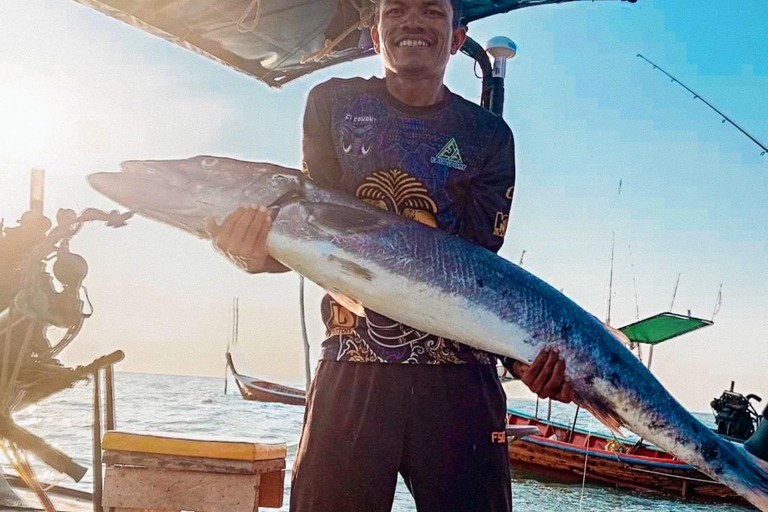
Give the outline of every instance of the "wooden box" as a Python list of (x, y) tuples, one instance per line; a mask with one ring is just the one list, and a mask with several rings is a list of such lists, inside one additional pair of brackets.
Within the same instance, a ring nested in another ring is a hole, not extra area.
[(259, 507), (276, 508), (282, 507), (286, 449), (284, 445), (213, 441), (205, 441), (110, 431), (106, 433), (103, 440), (104, 460), (106, 466), (103, 500), (104, 507), (110, 509), (164, 510), (171, 511), (185, 510), (203, 512), (257, 512)]

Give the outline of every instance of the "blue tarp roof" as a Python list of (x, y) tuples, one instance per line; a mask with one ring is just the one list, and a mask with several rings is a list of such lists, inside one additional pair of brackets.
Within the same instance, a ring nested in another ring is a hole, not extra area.
[[(321, 68), (372, 55), (373, 51), (369, 28), (355, 29), (363, 13), (372, 6), (371, 0), (74, 0), (85, 5), (247, 74), (273, 87), (278, 87), (292, 80)], [(486, 17), (527, 7), (584, 0), (464, 0), (462, 22), (467, 24)], [(329, 53), (318, 60), (311, 57), (324, 49), (326, 42), (338, 40)], [(630, 2), (637, 0), (619, 0)]]

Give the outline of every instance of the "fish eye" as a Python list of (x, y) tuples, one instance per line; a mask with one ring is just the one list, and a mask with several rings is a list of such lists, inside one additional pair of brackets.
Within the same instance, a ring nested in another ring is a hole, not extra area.
[(274, 174), (271, 178), (271, 180), (276, 182), (278, 184), (282, 184), (286, 182), (289, 182), (293, 180), (293, 177), (291, 176), (286, 175), (282, 174)]
[(218, 159), (213, 157), (207, 157), (202, 160), (201, 165), (204, 167), (211, 167), (217, 164), (218, 163)]

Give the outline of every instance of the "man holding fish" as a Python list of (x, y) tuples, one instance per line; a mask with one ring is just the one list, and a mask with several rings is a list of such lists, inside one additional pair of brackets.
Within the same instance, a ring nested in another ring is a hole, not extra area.
[(458, 7), (449, 0), (381, 0), (372, 36), (385, 65), (385, 79), (332, 80), (313, 89), (307, 101), (304, 134), (305, 173), (268, 163), (202, 155), (182, 160), (138, 160), (122, 162), (120, 172), (98, 172), (87, 177), (95, 189), (135, 212), (214, 242), (232, 261), (250, 272), (275, 272), (290, 267), (330, 292), (321, 309), (329, 332), (309, 395), (304, 427), (293, 474), (292, 510), (297, 511), (389, 511), (398, 472), (403, 476), (420, 510), (510, 510), (511, 504), (504, 434), (504, 396), (494, 370), (492, 353), (514, 358), (513, 371), (538, 394), (568, 400), (576, 393), (579, 403), (615, 433), (623, 426), (737, 492), (763, 512), (768, 512), (768, 463), (718, 435), (691, 415), (601, 321), (547, 283), (496, 254), (506, 229), (514, 179), (512, 133), (502, 120), (449, 92), (442, 83), (446, 63), (464, 42), (464, 29), (457, 26)]
[[(328, 332), (308, 397), (307, 413), (293, 474), (291, 511), (390, 511), (398, 472), (402, 475), (420, 511), (473, 510), (488, 512), (512, 510), (505, 434), (505, 396), (496, 373), (496, 356), (395, 322), (338, 293), (331, 293), (322, 301), (322, 316)], [(372, 38), (385, 66), (385, 78), (331, 80), (314, 88), (308, 98), (304, 122), (304, 172), (321, 185), (349, 193), (376, 206), (457, 235), (495, 252), (501, 247), (508, 220), (515, 178), (513, 134), (503, 119), (448, 91), (443, 82), (447, 62), (463, 45), (467, 29), (460, 25), (460, 0), (383, 0), (377, 5)], [(269, 255), (266, 241), (273, 219), (265, 206), (239, 209), (228, 217), (214, 238), (216, 247), (242, 269), (252, 273), (289, 271)], [(539, 396), (570, 402), (574, 393), (564, 377), (565, 364), (554, 350), (542, 350), (531, 365), (506, 360), (504, 364)]]

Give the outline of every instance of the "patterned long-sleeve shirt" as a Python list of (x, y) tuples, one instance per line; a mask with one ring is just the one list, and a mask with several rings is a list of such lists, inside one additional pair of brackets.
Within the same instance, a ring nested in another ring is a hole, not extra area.
[[(389, 94), (383, 79), (333, 79), (317, 86), (310, 92), (305, 112), (303, 141), (304, 171), (321, 184), (346, 192), (379, 207), (462, 237), (495, 252), (502, 246), (508, 222), (515, 181), (514, 142), (512, 132), (502, 118), (448, 91), (440, 103), (426, 107), (415, 107), (404, 104)], [(328, 335), (322, 345), (322, 359), (342, 361), (412, 363), (495, 363), (495, 357), (465, 345), (414, 329), (369, 310), (364, 317), (356, 316), (327, 294), (320, 307)]]

